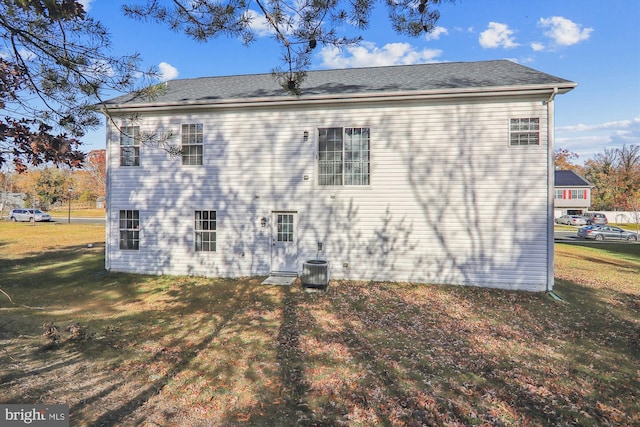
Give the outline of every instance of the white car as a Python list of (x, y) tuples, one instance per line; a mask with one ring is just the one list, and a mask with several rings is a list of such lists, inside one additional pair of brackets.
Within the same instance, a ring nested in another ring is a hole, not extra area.
[(38, 209), (12, 209), (9, 214), (9, 220), (13, 222), (20, 221), (40, 222), (43, 221), (51, 221), (51, 218), (50, 214), (43, 212)]
[(577, 215), (564, 215), (560, 217), (555, 219), (555, 222), (558, 224), (574, 225), (577, 226), (586, 225), (586, 221), (584, 217)]

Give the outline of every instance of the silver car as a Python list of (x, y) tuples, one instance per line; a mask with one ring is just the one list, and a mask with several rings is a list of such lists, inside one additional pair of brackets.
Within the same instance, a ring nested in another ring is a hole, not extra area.
[(606, 215), (602, 213), (592, 212), (587, 212), (582, 215), (585, 219), (587, 225), (604, 225), (608, 223), (608, 221)]
[(579, 237), (587, 239), (593, 239), (601, 241), (604, 240), (619, 240), (638, 241), (638, 236), (636, 233), (612, 226), (604, 225), (591, 225), (579, 229), (577, 233)]
[(20, 221), (40, 222), (43, 221), (51, 221), (51, 216), (47, 213), (43, 212), (38, 209), (12, 209), (9, 214), (9, 220), (13, 222)]
[(560, 217), (555, 219), (556, 224), (575, 225), (577, 226), (586, 225), (586, 221), (582, 216), (576, 215), (564, 215)]

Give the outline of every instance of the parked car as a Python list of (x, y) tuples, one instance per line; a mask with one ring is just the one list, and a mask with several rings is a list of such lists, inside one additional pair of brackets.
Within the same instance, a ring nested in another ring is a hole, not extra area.
[(564, 215), (560, 217), (555, 219), (555, 222), (558, 224), (574, 225), (578, 226), (582, 225), (586, 225), (586, 220), (582, 217), (578, 215)]
[(612, 226), (604, 225), (592, 225), (579, 228), (578, 233), (577, 233), (579, 237), (587, 239), (604, 240), (619, 240), (638, 241), (638, 236), (636, 233)]
[(51, 217), (50, 214), (43, 212), (38, 209), (12, 209), (9, 214), (9, 220), (13, 222), (20, 221), (29, 221), (34, 222), (47, 221), (51, 221)]
[(608, 221), (606, 215), (602, 213), (594, 212), (587, 212), (582, 215), (585, 218), (587, 226), (588, 225), (598, 224), (603, 225), (608, 223)]

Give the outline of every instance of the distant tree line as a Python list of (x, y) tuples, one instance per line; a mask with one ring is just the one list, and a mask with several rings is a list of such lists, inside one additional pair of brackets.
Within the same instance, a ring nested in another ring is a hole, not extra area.
[(555, 151), (554, 158), (556, 169), (572, 170), (578, 173), (593, 184), (591, 209), (596, 210), (640, 211), (640, 145), (625, 145), (619, 148), (606, 148), (581, 165), (575, 163), (578, 155), (565, 149), (559, 149)]
[[(6, 201), (6, 193), (23, 193), (23, 207), (33, 207), (48, 210), (57, 206), (66, 206), (70, 197), (75, 205), (90, 206), (95, 206), (96, 199), (106, 195), (106, 173), (105, 150), (95, 150), (88, 153), (85, 157), (84, 167), (80, 170), (67, 167), (57, 167), (49, 165), (44, 165), (30, 168), (27, 172), (19, 173), (7, 168), (0, 175), (0, 195), (5, 194), (4, 199), (0, 196), (0, 202)], [(13, 207), (19, 207), (9, 203), (0, 203), (4, 214)]]

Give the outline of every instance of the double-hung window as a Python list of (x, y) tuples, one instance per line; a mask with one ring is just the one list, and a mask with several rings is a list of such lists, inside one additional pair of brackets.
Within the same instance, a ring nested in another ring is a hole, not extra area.
[(216, 210), (197, 210), (195, 213), (195, 224), (194, 228), (195, 234), (195, 251), (209, 251), (216, 252)]
[(203, 124), (182, 124), (182, 165), (203, 165)]
[(320, 128), (319, 132), (318, 147), (318, 184), (324, 186), (357, 185), (370, 185), (370, 128)]
[(140, 161), (139, 157), (140, 151), (140, 130), (139, 126), (123, 126), (120, 130), (120, 166), (140, 166)]
[(575, 189), (571, 190), (571, 199), (584, 199), (584, 190), (580, 190)]
[(514, 146), (531, 145), (540, 145), (539, 126), (540, 118), (512, 118), (510, 121), (510, 145)]
[(122, 250), (139, 250), (140, 234), (140, 219), (138, 210), (119, 210), (119, 248)]

